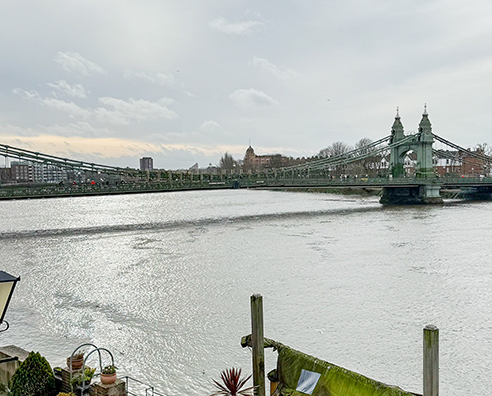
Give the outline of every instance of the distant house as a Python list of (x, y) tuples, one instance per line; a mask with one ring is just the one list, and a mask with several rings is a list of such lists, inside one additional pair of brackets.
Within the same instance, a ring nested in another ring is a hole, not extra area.
[(436, 150), (433, 161), (435, 169), (437, 175), (441, 177), (448, 176), (459, 176), (463, 175), (463, 164), (461, 155), (458, 151), (448, 150), (441, 150)]
[(405, 171), (405, 175), (408, 176), (415, 176), (415, 171), (417, 163), (417, 155), (415, 152), (411, 151), (411, 152), (407, 153), (404, 158), (404, 162), (403, 166)]

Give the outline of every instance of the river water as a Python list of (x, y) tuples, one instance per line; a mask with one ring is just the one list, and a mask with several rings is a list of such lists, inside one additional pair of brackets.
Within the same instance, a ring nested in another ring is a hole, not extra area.
[[(212, 381), (224, 368), (239, 367), (251, 374), (251, 351), (240, 347), (240, 337), (250, 333), (250, 295), (260, 293), (264, 299), (265, 335), (294, 348), (378, 380), (422, 393), (422, 328), (430, 323), (440, 328), (440, 386), (443, 395), (490, 395), (492, 343), (492, 275), (491, 256), (492, 202), (447, 202), (442, 206), (381, 207), (375, 198), (248, 190), (227, 190), (0, 202), (0, 258), (3, 270), (22, 277), (6, 317), (12, 327), (0, 335), (2, 345), (14, 344), (28, 350), (40, 351), (54, 367), (62, 364), (75, 347), (87, 341), (112, 351), (120, 372), (152, 384), (165, 395), (207, 395), (213, 391)], [(267, 371), (275, 367), (276, 353), (266, 350)]]

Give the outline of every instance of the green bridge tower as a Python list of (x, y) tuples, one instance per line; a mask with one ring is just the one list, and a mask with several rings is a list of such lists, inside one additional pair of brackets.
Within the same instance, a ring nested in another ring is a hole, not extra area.
[(426, 106), (425, 105), (418, 131), (411, 140), (404, 133), (404, 129), (400, 117), (398, 108), (391, 131), (390, 145), (402, 141), (406, 141), (391, 148), (390, 157), (390, 171), (393, 178), (403, 178), (407, 176), (404, 167), (404, 161), (406, 154), (412, 151), (416, 154), (417, 160), (415, 171), (415, 179), (418, 182), (411, 186), (401, 186), (387, 187), (383, 188), (383, 194), (381, 199), (381, 203), (392, 203), (396, 204), (401, 203), (442, 203), (442, 199), (440, 195), (440, 186), (435, 183), (436, 179), (433, 161), (433, 151), (432, 147), (434, 140), (432, 132), (432, 126), (429, 119)]

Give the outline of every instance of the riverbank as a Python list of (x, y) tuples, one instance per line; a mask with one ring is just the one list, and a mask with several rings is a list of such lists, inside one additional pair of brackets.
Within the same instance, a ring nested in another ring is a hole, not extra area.
[(371, 188), (363, 187), (365, 188), (351, 187), (344, 188), (330, 187), (296, 187), (294, 188), (275, 188), (275, 191), (296, 192), (319, 193), (331, 194), (350, 195), (376, 196), (380, 195), (381, 191), (381, 188)]
[[(319, 193), (329, 194), (344, 195), (376, 196), (380, 196), (382, 190), (381, 188), (357, 187), (340, 188), (332, 187), (311, 187), (307, 188), (299, 187), (294, 188), (278, 188), (274, 189), (275, 191), (294, 192)], [(465, 199), (470, 196), (460, 190), (441, 190), (440, 194), (443, 199)]]

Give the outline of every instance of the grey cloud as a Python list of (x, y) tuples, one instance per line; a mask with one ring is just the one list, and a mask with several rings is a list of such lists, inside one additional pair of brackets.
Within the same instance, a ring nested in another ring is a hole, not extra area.
[(71, 85), (64, 80), (60, 80), (53, 83), (47, 83), (47, 85), (52, 87), (56, 89), (58, 91), (70, 96), (77, 98), (86, 98), (87, 96), (86, 92), (84, 88), (81, 84), (77, 84)]
[(166, 98), (162, 98), (156, 102), (152, 102), (145, 100), (136, 100), (131, 98), (127, 101), (110, 97), (103, 97), (98, 100), (103, 105), (111, 107), (114, 110), (110, 110), (103, 108), (99, 108), (95, 111), (98, 118), (102, 121), (109, 122), (114, 124), (129, 125), (133, 119), (140, 122), (162, 118), (169, 119), (174, 119), (179, 117), (178, 114), (166, 107), (174, 102), (172, 99)]
[(115, 125), (129, 125), (132, 121), (121, 112), (109, 110), (105, 108), (97, 108), (94, 112), (98, 120), (104, 123), (107, 123)]
[(99, 128), (93, 127), (90, 123), (83, 121), (72, 123), (67, 124), (69, 125), (59, 125), (57, 124), (42, 128), (47, 133), (60, 136), (64, 136), (68, 137), (73, 136), (81, 136), (87, 138), (99, 138), (103, 137), (114, 136), (115, 132), (107, 128)]
[(68, 114), (72, 117), (81, 117), (86, 118), (90, 116), (90, 111), (82, 108), (74, 103), (72, 102), (68, 102), (61, 100), (53, 98), (42, 98), (41, 103), (47, 107), (60, 111), (64, 112)]
[(20, 89), (16, 88), (13, 92), (18, 95), (25, 99), (35, 101), (51, 109), (59, 111), (66, 113), (71, 117), (79, 117), (86, 118), (90, 116), (90, 111), (82, 108), (74, 103), (72, 102), (68, 102), (54, 98), (45, 98), (41, 97), (37, 91), (27, 91)]
[(146, 81), (150, 83), (156, 83), (165, 86), (169, 86), (173, 84), (175, 80), (174, 76), (172, 74), (158, 73), (153, 76), (148, 74), (144, 72), (134, 72), (129, 70), (125, 70), (124, 75), (125, 79), (135, 79), (133, 78), (140, 79)]
[(23, 98), (23, 99), (30, 100), (34, 99), (35, 100), (40, 100), (40, 96), (38, 92), (34, 90), (28, 91), (23, 90), (18, 88), (16, 88), (12, 91), (16, 94)]
[(248, 89), (241, 89), (236, 91), (229, 95), (230, 99), (238, 106), (244, 109), (251, 109), (257, 107), (270, 106), (278, 104), (278, 102), (265, 93), (255, 89), (252, 88)]
[(275, 65), (269, 61), (263, 58), (254, 57), (252, 63), (254, 66), (258, 67), (264, 71), (269, 73), (279, 78), (285, 79), (289, 78), (298, 77), (301, 75), (295, 71), (290, 69), (286, 69), (282, 70)]
[(58, 52), (56, 58), (55, 56), (54, 61), (60, 64), (63, 69), (70, 72), (74, 72), (79, 73), (86, 76), (96, 74), (107, 74), (105, 70), (99, 65), (85, 58), (77, 52)]
[(204, 131), (205, 132), (213, 132), (211, 133), (223, 132), (223, 130), (222, 126), (218, 123), (210, 120), (205, 122), (200, 125), (200, 130)]
[(248, 36), (257, 31), (264, 25), (263, 22), (257, 21), (250, 21), (235, 23), (231, 23), (227, 22), (224, 18), (221, 17), (216, 19), (209, 22), (209, 26), (216, 30), (227, 34), (236, 35), (244, 35)]

